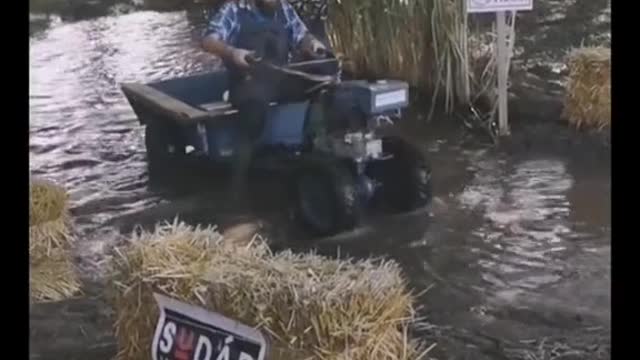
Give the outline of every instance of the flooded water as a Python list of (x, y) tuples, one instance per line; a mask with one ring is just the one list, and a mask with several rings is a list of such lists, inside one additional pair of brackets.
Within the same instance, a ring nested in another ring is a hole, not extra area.
[(202, 71), (217, 65), (216, 60), (200, 51), (192, 28), (182, 13), (161, 14), (149, 12), (141, 12), (118, 17), (108, 17), (55, 27), (31, 40), (30, 57), (30, 157), (32, 173), (38, 175), (43, 174), (70, 187), (81, 224), (99, 226), (115, 215), (143, 209), (154, 205), (160, 199), (148, 193), (142, 128), (138, 124), (119, 87), (122, 82), (152, 81)]
[[(89, 276), (98, 274), (100, 261), (119, 233), (126, 233), (136, 224), (149, 225), (178, 215), (192, 222), (219, 224), (223, 229), (244, 222), (262, 222), (265, 233), (277, 246), (314, 247), (329, 255), (338, 251), (356, 256), (390, 256), (401, 263), (415, 288), (430, 289), (420, 300), (427, 323), (421, 333), (426, 339), (439, 343), (432, 355), (440, 359), (608, 359), (610, 351), (610, 165), (606, 156), (592, 156), (589, 151), (546, 148), (512, 152), (499, 151), (479, 144), (460, 131), (439, 127), (420, 132), (417, 138), (432, 158), (436, 195), (431, 208), (408, 215), (370, 218), (360, 229), (329, 239), (311, 239), (290, 222), (276, 181), (261, 181), (253, 186), (251, 203), (245, 206), (229, 203), (219, 179), (187, 174), (175, 187), (150, 187), (146, 167), (143, 131), (119, 89), (122, 82), (147, 82), (210, 70), (219, 65), (216, 60), (198, 49), (198, 24), (183, 12), (169, 13), (138, 12), (68, 24), (57, 23), (31, 37), (30, 112), (30, 166), (32, 174), (54, 180), (70, 188), (74, 214), (83, 237), (77, 253)], [(59, 303), (32, 308), (32, 359), (108, 358), (113, 349), (105, 310), (98, 300)]]

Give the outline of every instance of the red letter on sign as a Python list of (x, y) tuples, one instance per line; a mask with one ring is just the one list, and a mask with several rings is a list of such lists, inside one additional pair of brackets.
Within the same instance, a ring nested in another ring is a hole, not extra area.
[(179, 328), (177, 335), (177, 347), (175, 353), (175, 358), (179, 360), (189, 360), (194, 347), (194, 333), (190, 330)]

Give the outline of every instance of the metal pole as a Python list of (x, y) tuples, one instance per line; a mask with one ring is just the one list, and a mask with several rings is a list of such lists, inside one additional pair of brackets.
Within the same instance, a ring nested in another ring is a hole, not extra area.
[(496, 16), (497, 26), (497, 55), (498, 77), (498, 94), (499, 130), (500, 136), (505, 136), (509, 135), (508, 116), (508, 99), (507, 86), (508, 84), (507, 63), (509, 55), (506, 43), (506, 20), (505, 11), (499, 11)]

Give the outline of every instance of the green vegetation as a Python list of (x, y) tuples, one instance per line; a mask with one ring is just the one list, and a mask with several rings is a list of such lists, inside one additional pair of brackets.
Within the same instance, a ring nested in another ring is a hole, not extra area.
[[(453, 110), (456, 106), (470, 104), (473, 94), (477, 94), (484, 86), (473, 83), (472, 60), (469, 55), (468, 40), (468, 26), (464, 0), (331, 0), (329, 25), (331, 41), (338, 50), (348, 56), (353, 62), (358, 73), (379, 76), (400, 78), (419, 88), (431, 91), (434, 97), (442, 96), (447, 111)], [(493, 81), (492, 77), (485, 76), (482, 82)], [(491, 60), (485, 58), (485, 64)]]

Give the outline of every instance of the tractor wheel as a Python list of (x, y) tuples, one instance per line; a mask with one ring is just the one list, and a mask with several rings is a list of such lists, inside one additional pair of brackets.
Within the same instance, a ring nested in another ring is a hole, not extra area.
[(294, 175), (294, 197), (296, 212), (300, 220), (317, 235), (322, 236), (334, 235), (339, 232), (353, 229), (359, 222), (362, 210), (353, 175), (346, 165), (331, 156), (308, 155), (302, 157)]
[(184, 142), (180, 139), (178, 131), (172, 131), (173, 127), (166, 123), (159, 121), (151, 121), (147, 123), (145, 130), (145, 143), (146, 147), (149, 172), (151, 176), (161, 175), (173, 169), (177, 163), (177, 159), (180, 155), (184, 155), (185, 151)]
[(417, 147), (398, 137), (385, 137), (383, 141), (383, 153), (393, 157), (380, 163), (378, 177), (382, 183), (381, 193), (384, 203), (390, 206), (396, 212), (408, 212), (428, 205), (432, 197), (431, 169), (425, 157)]

